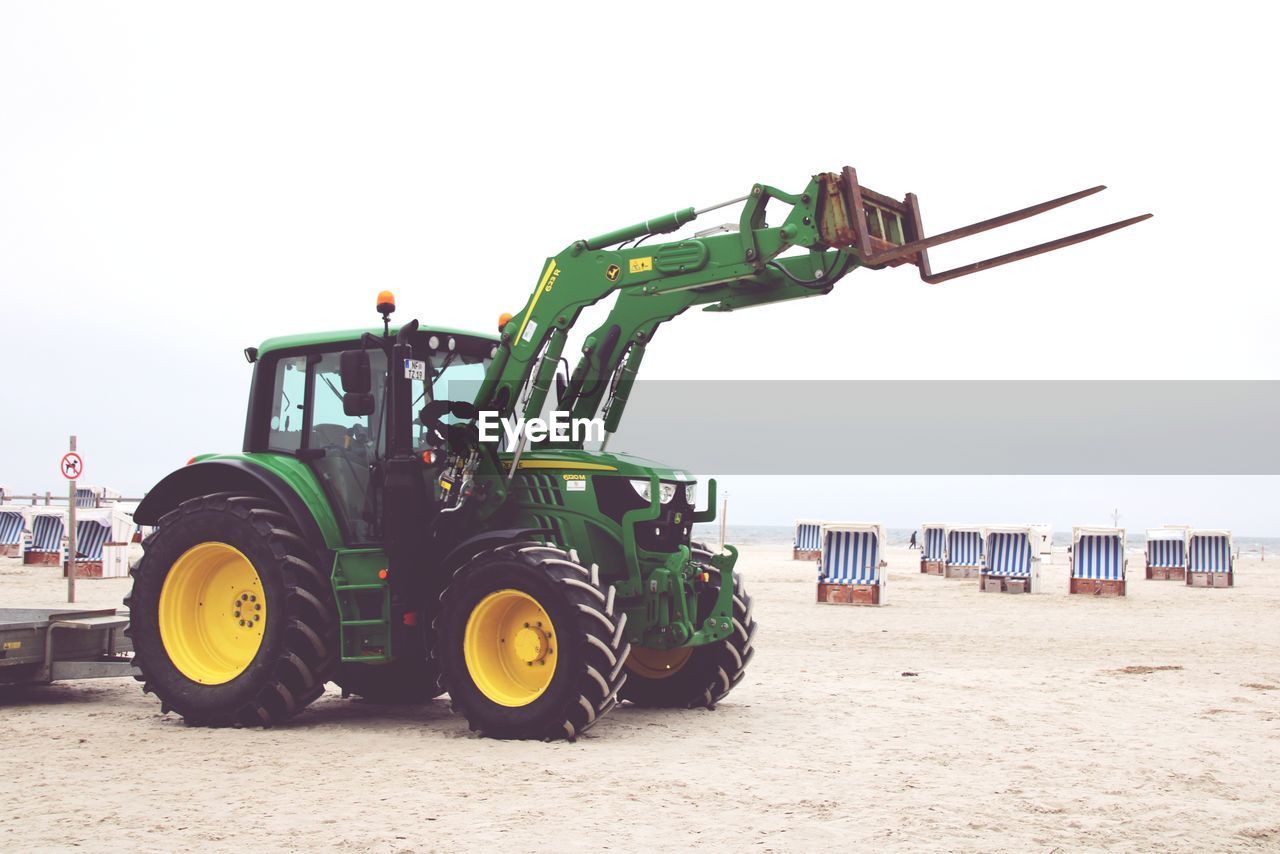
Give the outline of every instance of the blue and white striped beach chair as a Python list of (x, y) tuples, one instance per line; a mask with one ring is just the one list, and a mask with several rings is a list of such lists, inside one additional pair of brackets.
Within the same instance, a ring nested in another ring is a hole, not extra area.
[(1109, 527), (1074, 527), (1073, 532), (1069, 592), (1099, 596), (1125, 596), (1126, 569), (1125, 529)]
[(111, 503), (121, 497), (119, 492), (107, 487), (77, 484), (76, 497), (76, 507), (86, 509), (99, 508)]
[(76, 531), (76, 562), (101, 562), (105, 543), (110, 539), (111, 529), (109, 521), (96, 519), (77, 520)]
[(65, 510), (48, 510), (44, 507), (29, 511), (31, 535), (23, 552), (24, 564), (51, 565), (60, 565), (63, 561), (63, 541), (65, 534)]
[(927, 523), (922, 526), (921, 557), (920, 572), (926, 574), (943, 575), (946, 556), (946, 526), (939, 523)]
[(1186, 554), (1187, 558), (1186, 581), (1187, 586), (1208, 587), (1234, 587), (1234, 563), (1232, 537), (1231, 531), (1219, 530), (1190, 530), (1187, 536)]
[(821, 547), (821, 532), (822, 522), (811, 520), (796, 520), (793, 546), (793, 559), (815, 561), (819, 559)]
[(982, 529), (975, 526), (950, 526), (947, 528), (945, 576), (962, 578), (977, 577), (983, 572), (983, 542)]
[(128, 555), (129, 543), (135, 524), (131, 516), (121, 507), (112, 505), (84, 509), (77, 512), (76, 562), (78, 575), (89, 577), (123, 577), (128, 575)]
[(1028, 526), (1001, 526), (983, 528), (983, 565), (980, 581), (983, 590), (992, 591), (1037, 593), (1040, 587), (1040, 562), (1038, 553), (1034, 546), (1036, 533)]
[(1169, 580), (1184, 580), (1186, 571), (1186, 539), (1187, 529), (1181, 528), (1164, 527), (1146, 530), (1145, 561), (1145, 575), (1146, 579)]
[(27, 526), (26, 517), (22, 509), (15, 505), (0, 506), (0, 556), (9, 557), (20, 557)]
[(883, 604), (886, 578), (885, 563), (881, 556), (885, 539), (883, 526), (876, 523), (826, 523), (821, 528), (821, 555), (819, 561), (818, 601), (839, 604)]

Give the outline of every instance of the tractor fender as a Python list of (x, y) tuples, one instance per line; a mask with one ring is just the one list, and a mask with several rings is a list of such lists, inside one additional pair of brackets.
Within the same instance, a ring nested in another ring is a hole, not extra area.
[(478, 553), (505, 543), (530, 538), (537, 535), (547, 535), (553, 532), (548, 528), (512, 528), (486, 531), (467, 538), (450, 550), (441, 563), (440, 568), (444, 578), (449, 578), (465, 562)]
[(136, 523), (152, 526), (158, 524), (160, 518), (186, 500), (199, 496), (230, 492), (251, 495), (276, 501), (294, 522), (305, 541), (318, 555), (326, 555), (329, 550), (322, 533), (302, 498), (277, 475), (266, 469), (242, 460), (225, 459), (197, 462), (171, 472), (147, 493), (132, 515)]

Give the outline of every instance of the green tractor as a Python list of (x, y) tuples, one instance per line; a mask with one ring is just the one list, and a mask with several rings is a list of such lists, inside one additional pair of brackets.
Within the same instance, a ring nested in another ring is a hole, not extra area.
[[(715, 519), (715, 480), (702, 498), (689, 472), (603, 449), (622, 417), (644, 353), (658, 326), (696, 304), (720, 312), (823, 294), (855, 268), (916, 264), (926, 281), (939, 281), (1097, 236), (1141, 217), (940, 274), (928, 269), (928, 247), (1040, 212), (1096, 191), (1086, 191), (938, 236), (924, 237), (914, 195), (899, 201), (863, 188), (848, 167), (816, 176), (796, 195), (758, 184), (743, 198), (699, 211), (690, 208), (574, 244), (547, 260), (524, 309), (502, 319), (496, 336), (411, 323), (392, 327), (393, 296), (380, 294), (381, 328), (275, 338), (245, 352), (253, 368), (242, 453), (202, 455), (157, 483), (134, 514), (140, 524), (153, 525), (127, 601), (138, 680), (191, 725), (267, 726), (285, 721), (321, 695), (327, 682), (374, 702), (419, 702), (445, 693), (474, 730), (499, 738), (576, 738), (622, 701), (652, 707), (713, 707), (740, 682), (752, 657), (757, 627), (732, 546), (715, 552), (691, 540), (693, 524)], [(618, 292), (604, 324), (587, 336), (575, 370), (559, 370), (566, 339), (582, 309)], [(649, 236), (673, 232), (703, 212), (743, 202), (739, 223), (671, 242), (644, 244)], [(536, 428), (552, 388), (563, 423), (597, 426), (604, 444), (588, 451), (586, 437)], [(786, 209), (775, 227), (764, 219), (769, 202)]]

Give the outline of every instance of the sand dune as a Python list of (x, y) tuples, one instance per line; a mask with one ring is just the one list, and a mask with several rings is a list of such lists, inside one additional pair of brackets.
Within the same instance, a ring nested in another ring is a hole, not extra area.
[[(442, 700), (416, 707), (380, 707), (327, 694), (289, 726), (266, 731), (189, 729), (126, 679), (0, 690), (0, 730), (9, 784), (0, 818), (0, 848), (80, 847), (170, 850), (175, 848), (441, 850), (627, 850), (695, 847), (701, 851), (781, 851), (860, 846), (911, 850), (1280, 848), (1280, 564), (1242, 561), (1235, 590), (1190, 590), (1175, 582), (1132, 581), (1127, 600), (1096, 600), (1065, 596), (1065, 557), (1046, 570), (1046, 593), (1032, 597), (978, 593), (976, 582), (919, 576), (914, 552), (892, 549), (889, 606), (877, 609), (814, 605), (812, 564), (793, 563), (782, 549), (751, 547), (742, 558), (761, 623), (758, 653), (745, 681), (715, 712), (658, 713), (623, 707), (576, 744), (509, 743), (475, 738)], [(59, 605), (64, 588), (55, 570), (0, 561), (0, 605)], [(83, 603), (117, 603), (128, 582), (81, 581)]]

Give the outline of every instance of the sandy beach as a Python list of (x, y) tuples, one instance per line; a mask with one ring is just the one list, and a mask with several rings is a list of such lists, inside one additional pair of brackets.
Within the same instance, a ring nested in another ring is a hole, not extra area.
[[(972, 581), (920, 576), (916, 552), (892, 548), (886, 608), (814, 605), (813, 564), (791, 562), (788, 549), (751, 546), (741, 558), (761, 626), (755, 659), (745, 681), (716, 711), (658, 712), (622, 707), (577, 743), (501, 742), (474, 737), (441, 699), (418, 707), (388, 707), (341, 699), (334, 688), (288, 726), (265, 731), (188, 729), (129, 679), (0, 689), (0, 723), (9, 785), (0, 817), (0, 849), (72, 848), (302, 850), (320, 846), (356, 850), (627, 850), (694, 847), (702, 851), (795, 851), (856, 846), (909, 850), (1183, 850), (1280, 847), (1280, 618), (1280, 565), (1241, 560), (1236, 589), (1204, 590), (1141, 579), (1141, 557), (1131, 556), (1128, 599), (1098, 600), (1066, 596), (1066, 555), (1059, 549), (1040, 596), (983, 595)], [(56, 570), (0, 559), (0, 603), (6, 606), (59, 605), (66, 589)], [(91, 605), (119, 603), (128, 580), (81, 580), (80, 601)]]

